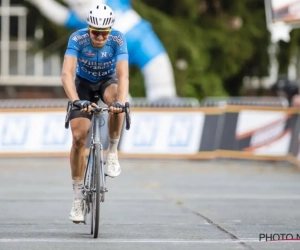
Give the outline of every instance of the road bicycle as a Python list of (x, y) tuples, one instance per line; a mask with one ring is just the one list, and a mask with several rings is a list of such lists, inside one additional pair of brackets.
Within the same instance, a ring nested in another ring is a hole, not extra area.
[[(82, 191), (84, 198), (84, 224), (87, 224), (87, 215), (90, 214), (91, 229), (91, 233), (94, 238), (98, 238), (100, 219), (100, 203), (105, 201), (105, 195), (108, 190), (106, 186), (106, 176), (104, 172), (104, 165), (103, 146), (101, 142), (101, 127), (105, 125), (105, 120), (103, 116), (104, 113), (109, 112), (109, 107), (101, 107), (97, 108), (93, 107), (92, 109), (91, 136), (91, 141), (89, 149), (89, 154), (87, 159), (87, 163), (84, 175), (84, 186)], [(129, 130), (131, 122), (130, 115), (130, 109), (129, 104), (130, 103), (126, 102), (123, 108), (123, 112), (125, 112), (125, 122), (126, 130)], [(70, 100), (68, 103), (66, 119), (65, 124), (65, 128), (68, 129), (69, 125), (69, 117), (71, 109), (72, 110), (80, 109), (74, 106)], [(95, 96), (95, 100), (99, 100), (99, 96)]]

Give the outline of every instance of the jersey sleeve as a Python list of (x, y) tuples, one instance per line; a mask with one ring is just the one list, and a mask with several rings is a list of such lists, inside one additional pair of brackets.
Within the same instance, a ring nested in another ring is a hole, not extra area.
[(117, 62), (123, 60), (128, 60), (128, 53), (127, 42), (125, 36), (121, 33), (117, 34), (119, 35), (113, 37), (113, 41), (115, 42), (116, 46), (116, 60)]
[(75, 33), (74, 33), (70, 36), (67, 47), (65, 54), (66, 55), (68, 55), (78, 58), (78, 56), (80, 48), (78, 41), (78, 37), (76, 36), (79, 36)]

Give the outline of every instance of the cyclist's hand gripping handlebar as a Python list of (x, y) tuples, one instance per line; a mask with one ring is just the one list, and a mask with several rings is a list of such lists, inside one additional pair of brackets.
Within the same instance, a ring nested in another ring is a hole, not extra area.
[(91, 114), (92, 110), (94, 107), (98, 107), (99, 106), (95, 103), (85, 100), (77, 100), (73, 102), (73, 106), (77, 108), (82, 112), (86, 112), (90, 114)]
[(87, 109), (92, 103), (92, 102), (85, 100), (77, 100), (73, 102), (73, 106), (74, 106), (80, 109), (80, 110), (85, 109)]
[(116, 114), (120, 113), (125, 112), (125, 118), (126, 126), (126, 130), (129, 130), (130, 128), (131, 123), (130, 112), (130, 107), (129, 102), (126, 102), (124, 106), (122, 103), (115, 101), (117, 102), (113, 102), (109, 107), (109, 112), (114, 112), (112, 113)]
[(126, 130), (129, 130), (130, 128), (131, 122), (130, 111), (130, 107), (129, 102), (126, 102), (125, 105), (124, 109), (125, 115), (126, 126)]
[[(102, 112), (104, 111), (111, 112), (111, 106), (118, 109), (120, 108), (123, 110), (119, 113), (117, 109), (116, 111), (118, 112), (113, 112), (113, 113), (117, 114), (120, 113), (125, 112), (126, 131), (130, 129), (131, 122), (130, 111), (130, 106), (128, 102), (124, 103), (126, 104), (124, 105), (118, 102), (114, 102), (109, 108), (95, 107), (91, 107), (90, 113), (91, 112)], [(88, 101), (82, 100), (78, 100), (73, 102), (69, 101), (68, 100), (67, 112), (65, 120), (65, 127), (67, 130), (69, 126), (69, 122), (70, 112), (73, 110), (88, 110), (88, 107), (93, 104), (92, 103)]]

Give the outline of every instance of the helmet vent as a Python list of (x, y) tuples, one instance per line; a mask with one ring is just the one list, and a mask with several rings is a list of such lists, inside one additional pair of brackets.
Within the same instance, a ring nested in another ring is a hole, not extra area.
[(99, 8), (98, 4), (96, 8), (99, 9)]

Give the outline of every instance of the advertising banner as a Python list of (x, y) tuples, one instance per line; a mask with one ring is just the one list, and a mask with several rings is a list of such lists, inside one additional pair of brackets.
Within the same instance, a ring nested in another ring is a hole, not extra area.
[(154, 154), (197, 154), (199, 151), (199, 147), (202, 136), (203, 126), (205, 117), (205, 113), (197, 112), (136, 112), (131, 114), (132, 124), (130, 130), (123, 133), (122, 140), (120, 148), (122, 153), (147, 154), (149, 155)]
[(57, 153), (68, 152), (70, 151), (72, 139), (70, 130), (65, 130), (64, 126), (65, 112), (38, 113), (32, 112), (34, 113), (15, 112), (17, 113), (0, 113), (0, 150), (1, 154), (10, 153), (43, 153), (47, 152), (50, 153), (54, 152)]
[(237, 122), (235, 138), (235, 143), (238, 150), (250, 152), (254, 155), (267, 155), (284, 156), (288, 154), (290, 142), (291, 142), (291, 126), (290, 128), (289, 123), (291, 116), (282, 111), (259, 111), (243, 110), (239, 112), (239, 116)]
[(222, 118), (221, 111), (219, 114), (215, 114), (205, 113), (205, 119), (202, 130), (203, 130), (202, 135), (199, 151), (200, 152), (213, 152), (219, 148), (219, 146), (222, 134), (221, 135), (222, 130), (221, 125), (222, 127)]
[[(221, 134), (220, 146), (216, 156), (226, 158), (266, 160), (288, 160), (292, 159), (294, 161), (297, 154), (295, 149), (297, 142), (296, 142), (299, 132), (295, 131), (299, 115), (296, 110), (280, 108), (244, 107), (232, 106), (227, 108), (227, 109), (223, 115), (223, 128)], [(292, 156), (291, 152), (294, 152), (293, 157)]]
[[(119, 145), (119, 157), (136, 158), (200, 159), (229, 158), (271, 160), (287, 160), (298, 165), (300, 157), (300, 120), (299, 111), (294, 108), (277, 108), (228, 106), (224, 108), (167, 108), (163, 109), (157, 108), (134, 108), (131, 112), (131, 130), (123, 130)], [(65, 110), (50, 110), (33, 109), (23, 110), (19, 109), (15, 111), (0, 110), (0, 156), (11, 157), (34, 156), (68, 156), (72, 145), (72, 137), (70, 128), (65, 130)], [(102, 121), (101, 135), (104, 151), (108, 146), (107, 114)], [(90, 145), (91, 130), (86, 146), (87, 152)]]

